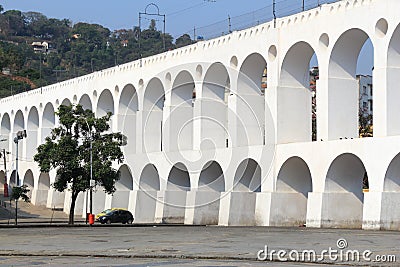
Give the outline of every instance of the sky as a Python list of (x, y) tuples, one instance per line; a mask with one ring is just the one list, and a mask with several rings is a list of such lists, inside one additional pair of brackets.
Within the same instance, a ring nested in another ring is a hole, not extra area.
[[(176, 38), (184, 33), (188, 33), (192, 36), (195, 28), (197, 29), (196, 36), (204, 29), (204, 34), (217, 34), (228, 30), (226, 23), (221, 21), (226, 20), (230, 15), (233, 24), (240, 26), (244, 25), (245, 21), (263, 19), (272, 16), (272, 0), (253, 0), (249, 1), (215, 0), (150, 0), (146, 1), (136, 0), (116, 0), (112, 1), (98, 0), (70, 0), (66, 1), (48, 0), (0, 0), (0, 4), (6, 10), (16, 9), (25, 12), (32, 11), (39, 12), (50, 18), (69, 19), (74, 23), (80, 22), (97, 23), (112, 30), (121, 29), (130, 29), (139, 24), (139, 12), (158, 13), (154, 6), (145, 7), (151, 3), (157, 4), (160, 14), (166, 14), (166, 32)], [(371, 74), (372, 62), (372, 46), (369, 42), (361, 51), (357, 72), (363, 74)], [(302, 4), (302, 0), (277, 0), (277, 9), (281, 14), (300, 9)], [(150, 18), (158, 19), (157, 28), (162, 30), (162, 17), (142, 15), (142, 29), (148, 26)], [(305, 0), (306, 6), (315, 5), (318, 0)], [(253, 12), (242, 18), (236, 16)], [(200, 28), (211, 24), (215, 25), (205, 28)]]

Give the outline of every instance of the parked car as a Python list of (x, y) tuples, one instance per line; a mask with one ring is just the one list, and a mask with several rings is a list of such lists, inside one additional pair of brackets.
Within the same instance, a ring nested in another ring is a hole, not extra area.
[(107, 209), (97, 214), (96, 213), (95, 219), (98, 220), (98, 218), (105, 215), (114, 210), (125, 210), (127, 209), (119, 208), (110, 208), (112, 209)]
[(132, 213), (127, 210), (120, 209), (116, 209), (110, 211), (104, 215), (101, 216), (96, 220), (102, 224), (121, 223), (126, 224), (124, 223), (131, 224), (132, 224), (134, 219)]

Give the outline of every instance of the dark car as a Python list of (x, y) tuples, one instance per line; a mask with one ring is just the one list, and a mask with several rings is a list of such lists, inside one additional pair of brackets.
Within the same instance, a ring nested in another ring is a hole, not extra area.
[(121, 223), (125, 224), (126, 223), (131, 225), (134, 219), (132, 213), (127, 210), (116, 209), (118, 210), (113, 210), (104, 215), (101, 216), (96, 220), (102, 224)]

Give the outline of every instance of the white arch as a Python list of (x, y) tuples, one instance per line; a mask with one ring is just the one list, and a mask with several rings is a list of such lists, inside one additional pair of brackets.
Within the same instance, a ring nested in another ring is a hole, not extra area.
[(27, 158), (32, 158), (35, 153), (36, 153), (36, 149), (38, 144), (38, 140), (39, 120), (39, 115), (36, 107), (32, 107), (28, 115), (27, 130), (27, 135), (30, 137), (26, 139), (26, 144), (27, 148), (26, 155)]
[(143, 152), (150, 152), (161, 151), (163, 137), (162, 134), (162, 129), (163, 113), (165, 98), (165, 94), (164, 87), (161, 81), (157, 78), (152, 78), (149, 82), (144, 92), (143, 105), (142, 135), (143, 135), (142, 147)]
[(25, 127), (24, 116), (22, 111), (20, 110), (18, 110), (15, 115), (14, 119), (13, 132), (15, 133), (19, 131), (24, 129)]
[(117, 191), (128, 191), (133, 190), (133, 178), (129, 167), (125, 164), (119, 168), (120, 175), (120, 179), (116, 182), (115, 187)]
[[(201, 97), (201, 143), (202, 141), (201, 148), (204, 149), (217, 147), (219, 148), (226, 147), (227, 143), (226, 141), (229, 136), (228, 123), (228, 97), (230, 93), (230, 78), (227, 70), (222, 63), (214, 63), (208, 68), (203, 81)], [(218, 112), (214, 111), (218, 110)], [(203, 141), (207, 140), (207, 142)]]
[(236, 133), (237, 139), (235, 143), (239, 146), (260, 145), (264, 144), (265, 122), (265, 104), (263, 91), (261, 89), (262, 77), (267, 64), (265, 59), (260, 53), (252, 53), (246, 57), (240, 67), (237, 83), (236, 100), (237, 106), (233, 117), (236, 118)]
[(139, 181), (139, 189), (145, 191), (156, 191), (160, 190), (160, 180), (157, 168), (152, 164), (147, 164), (142, 171)]
[(29, 190), (28, 194), (27, 194), (29, 198), (31, 198), (33, 189), (34, 189), (34, 177), (32, 172), (29, 168), (25, 173), (24, 178), (22, 184), (27, 186), (27, 187)]
[(400, 153), (396, 155), (396, 156), (390, 163), (388, 167), (385, 175), (384, 186), (384, 191), (387, 192), (400, 192)]
[(71, 104), (71, 103), (70, 99), (66, 98), (61, 102), (61, 105), (68, 106), (72, 105)]
[(42, 119), (41, 136), (41, 143), (44, 143), (46, 137), (49, 136), (50, 136), (51, 132), (55, 125), (55, 113), (53, 105), (49, 102), (50, 103), (47, 103), (43, 111)]
[(400, 99), (399, 81), (400, 73), (400, 24), (399, 24), (391, 37), (388, 49), (387, 56), (387, 68), (386, 99), (387, 119), (387, 135), (396, 135), (400, 134), (400, 105), (398, 105), (398, 99)]
[(127, 138), (127, 145), (123, 147), (125, 154), (134, 154), (136, 151), (136, 135), (137, 137), (136, 128), (137, 121), (136, 114), (138, 110), (138, 98), (136, 90), (133, 85), (129, 84), (123, 88), (120, 96), (118, 112), (118, 128)]
[(224, 174), (220, 165), (215, 161), (211, 161), (209, 162), (203, 166), (200, 176), (198, 184), (198, 189), (201, 191), (210, 191), (208, 190), (214, 191), (221, 192), (225, 191), (225, 181)]
[(108, 112), (112, 112), (110, 113), (114, 114), (114, 99), (110, 90), (106, 89), (104, 89), (100, 95), (98, 99), (96, 112), (96, 116), (99, 117), (105, 116)]
[[(328, 124), (327, 133), (330, 140), (342, 138), (357, 138), (359, 135), (358, 123), (359, 117), (359, 92), (358, 83), (356, 79), (356, 71), (358, 59), (361, 49), (369, 37), (367, 33), (360, 29), (354, 28), (344, 32), (337, 40), (332, 50), (329, 61), (328, 72), (328, 76), (329, 100), (327, 106)], [(340, 102), (340, 106), (336, 105)]]
[(186, 167), (183, 163), (176, 163), (171, 169), (168, 177), (167, 186), (167, 190), (176, 191), (190, 191), (191, 186), (190, 185), (190, 176), (188, 171)]
[(88, 109), (93, 111), (92, 102), (88, 94), (83, 94), (80, 99), (78, 103), (79, 104), (81, 105), (84, 110)]
[(312, 179), (310, 171), (308, 166), (306, 162), (302, 158), (298, 157), (291, 157), (285, 161), (282, 165), (280, 169), (277, 177), (276, 188), (277, 192), (294, 192), (303, 194), (307, 198), (308, 193), (312, 191)]
[(48, 173), (40, 173), (38, 180), (38, 189), (41, 190), (46, 190), (50, 189), (50, 177)]
[(249, 192), (261, 192), (261, 169), (258, 163), (253, 159), (249, 158), (242, 161), (238, 166), (235, 173), (234, 182), (234, 186), (233, 191)]

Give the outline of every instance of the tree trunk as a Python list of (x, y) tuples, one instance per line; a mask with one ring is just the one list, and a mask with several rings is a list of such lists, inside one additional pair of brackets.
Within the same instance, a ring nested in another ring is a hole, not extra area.
[(69, 224), (73, 225), (74, 223), (74, 215), (76, 200), (79, 193), (79, 192), (72, 191), (71, 203), (69, 217)]

